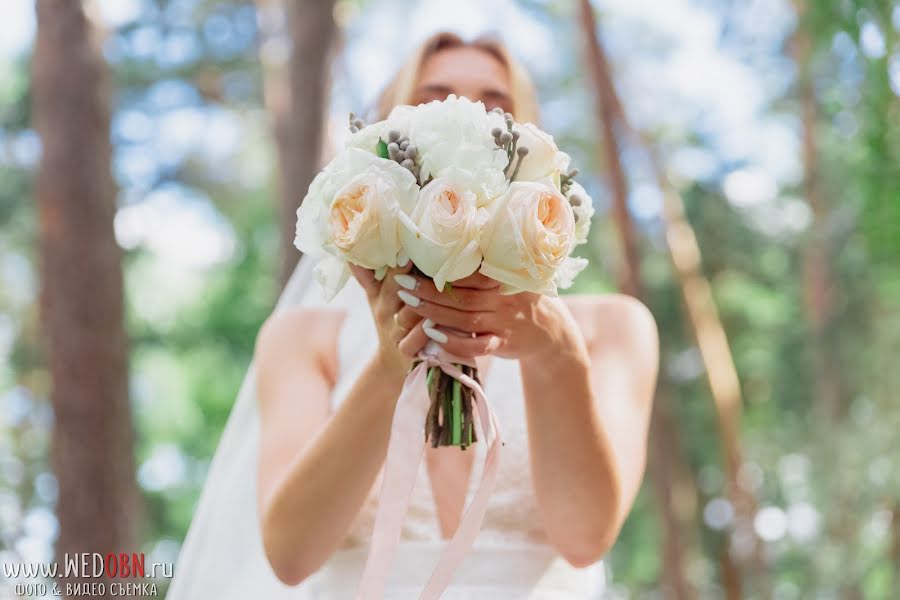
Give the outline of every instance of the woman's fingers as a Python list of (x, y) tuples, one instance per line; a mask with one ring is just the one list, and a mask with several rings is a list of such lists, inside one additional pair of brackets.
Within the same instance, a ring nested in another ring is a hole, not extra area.
[(355, 265), (349, 265), (354, 276), (365, 290), (373, 305), (378, 321), (388, 328), (389, 338), (405, 356), (415, 357), (430, 339), (439, 343), (450, 353), (465, 357), (474, 357), (492, 353), (500, 347), (503, 340), (490, 330), (497, 314), (492, 310), (497, 304), (499, 283), (477, 273), (455, 283), (440, 293), (431, 279), (410, 274), (413, 265), (408, 261), (404, 266), (388, 270), (381, 281), (377, 280), (374, 271)]
[(468, 335), (450, 331), (445, 328), (435, 326), (422, 330), (428, 337), (440, 344), (443, 349), (452, 354), (466, 358), (473, 358), (494, 353), (501, 347), (503, 339), (493, 334)]
[(402, 273), (403, 269), (390, 269), (381, 283), (379, 298), (379, 306), (386, 316), (392, 317), (397, 313), (405, 306), (397, 292), (401, 289), (392, 275)]
[(443, 290), (439, 292), (430, 278), (405, 274), (397, 274), (393, 277), (400, 288), (412, 295), (427, 301), (465, 311), (474, 312), (493, 310), (497, 304), (498, 296), (496, 288), (488, 289), (481, 289), (458, 287), (454, 284), (445, 286)]
[(423, 321), (419, 321), (405, 336), (398, 345), (399, 350), (406, 356), (411, 357), (415, 357), (424, 347), (429, 340), (424, 331), (422, 325)]
[(376, 295), (383, 290), (385, 282), (387, 283), (392, 296), (396, 296), (396, 284), (392, 275), (408, 273), (413, 266), (411, 261), (404, 257), (405, 263), (401, 266), (387, 270), (384, 277), (379, 280), (376, 276), (375, 271), (351, 263), (347, 263), (353, 275), (359, 282), (366, 292), (369, 297)]
[(492, 326), (495, 319), (495, 312), (469, 312), (437, 304), (414, 297), (401, 296), (405, 303), (419, 315), (432, 320), (436, 324), (466, 332), (479, 334), (492, 332)]
[(348, 264), (353, 275), (363, 288), (370, 299), (375, 297), (378, 294), (382, 283), (376, 280), (374, 271), (349, 263)]
[(384, 277), (381, 282), (383, 297), (388, 298), (392, 302), (399, 299), (396, 292), (402, 288), (398, 282), (398, 277), (402, 282), (404, 277), (412, 277), (408, 274), (412, 267), (412, 263), (408, 262), (404, 267), (400, 267), (388, 269)]
[(395, 313), (394, 321), (395, 323), (403, 333), (403, 337), (414, 328), (417, 324), (423, 320), (423, 317), (419, 315), (408, 306), (403, 306), (399, 311)]
[(394, 344), (399, 347), (403, 339), (407, 337), (411, 331), (415, 328), (423, 321), (423, 317), (417, 314), (408, 307), (404, 306), (394, 313), (390, 327), (390, 338)]
[[(402, 268), (388, 269), (381, 280), (377, 282), (377, 292), (374, 296), (370, 296), (370, 303), (373, 309), (373, 314), (378, 322), (384, 323), (391, 318), (404, 306), (397, 293), (399, 288), (393, 277), (394, 274), (403, 273), (407, 271), (411, 268), (411, 262)], [(374, 271), (372, 275), (374, 279)]]
[(499, 288), (500, 284), (498, 281), (488, 277), (479, 272), (476, 272), (469, 276), (460, 280), (453, 282), (453, 288), (462, 288), (481, 289), (483, 290)]

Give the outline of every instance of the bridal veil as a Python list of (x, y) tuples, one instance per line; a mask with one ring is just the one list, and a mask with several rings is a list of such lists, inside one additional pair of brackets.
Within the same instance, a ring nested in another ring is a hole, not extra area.
[[(282, 584), (271, 570), (263, 549), (257, 502), (257, 465), (260, 429), (254, 366), (251, 362), (213, 459), (188, 533), (181, 550), (167, 598), (171, 600), (196, 600), (202, 598), (215, 598), (219, 600), (262, 598), (269, 600), (306, 600), (309, 596), (305, 583), (291, 588)], [(296, 267), (276, 306), (274, 314), (296, 307), (328, 306), (337, 310), (348, 310), (354, 306), (361, 309), (359, 294), (353, 294), (353, 286), (348, 286), (331, 301), (327, 301), (314, 275), (314, 268), (318, 258), (306, 254)]]

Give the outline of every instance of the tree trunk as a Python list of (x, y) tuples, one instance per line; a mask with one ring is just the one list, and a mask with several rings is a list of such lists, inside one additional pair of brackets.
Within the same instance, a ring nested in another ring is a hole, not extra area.
[[(798, 73), (798, 91), (802, 117), (802, 143), (804, 172), (803, 190), (812, 217), (806, 245), (803, 266), (803, 285), (804, 307), (811, 338), (816, 397), (816, 405), (826, 419), (833, 421), (843, 415), (845, 408), (841, 405), (842, 387), (838, 362), (834, 356), (833, 343), (828, 333), (833, 314), (833, 295), (836, 288), (831, 268), (827, 237), (827, 225), (828, 213), (820, 185), (819, 172), (818, 142), (816, 132), (818, 117), (818, 107), (811, 74), (812, 40), (801, 22), (793, 39), (793, 47)], [(805, 2), (798, 0), (795, 2), (799, 21), (802, 21), (806, 11)]]
[[(756, 501), (738, 484), (738, 474), (742, 461), (740, 445), (741, 392), (736, 370), (725, 333), (714, 302), (710, 286), (701, 269), (701, 253), (693, 230), (684, 215), (683, 203), (675, 188), (669, 184), (650, 144), (646, 143), (632, 129), (616, 92), (608, 60), (598, 37), (594, 13), (589, 0), (581, 0), (581, 17), (587, 35), (589, 68), (593, 76), (602, 119), (609, 122), (604, 125), (607, 163), (619, 173), (609, 175), (613, 185), (614, 218), (621, 223), (628, 221), (626, 179), (618, 157), (617, 131), (628, 136), (636, 143), (642, 143), (651, 157), (659, 185), (664, 195), (663, 217), (668, 247), (691, 327), (698, 345), (717, 414), (728, 486), (726, 491), (736, 511), (738, 527), (754, 541), (754, 561), (759, 559), (759, 548), (752, 530), (752, 517), (755, 511)], [(741, 598), (740, 572), (727, 548), (721, 558), (727, 598)], [(637, 250), (628, 248), (635, 246), (633, 234), (621, 234), (626, 265), (638, 263)], [(628, 284), (640, 290), (641, 286), (632, 279)]]
[[(663, 216), (666, 240), (676, 277), (681, 289), (683, 302), (700, 353), (716, 412), (721, 441), (727, 486), (725, 491), (735, 510), (735, 532), (743, 539), (752, 540), (752, 544), (739, 560), (756, 571), (762, 568), (762, 549), (753, 527), (753, 520), (758, 504), (754, 496), (739, 483), (739, 472), (743, 462), (740, 438), (740, 428), (743, 400), (736, 368), (725, 331), (716, 307), (710, 283), (702, 272), (702, 255), (693, 229), (685, 217), (683, 201), (676, 188), (669, 181), (650, 143), (645, 140), (644, 144), (655, 172), (658, 186), (663, 192)], [(737, 600), (743, 597), (741, 567), (727, 547), (719, 560), (723, 568), (723, 581), (727, 598)], [(621, 118), (623, 123), (628, 123), (623, 112)], [(635, 133), (635, 139), (642, 139)]]
[(664, 217), (667, 243), (691, 326), (698, 345), (715, 405), (722, 444), (729, 493), (738, 515), (751, 516), (755, 507), (738, 482), (738, 473), (743, 462), (740, 444), (740, 424), (742, 405), (740, 385), (725, 331), (718, 314), (710, 284), (702, 272), (700, 250), (693, 230), (685, 217), (682, 199), (673, 186), (669, 184), (658, 162), (654, 159), (659, 184), (664, 196)]
[[(618, 275), (619, 289), (646, 302), (646, 295), (641, 273), (640, 250), (627, 203), (628, 191), (627, 178), (621, 161), (617, 130), (618, 97), (615, 91), (610, 69), (600, 41), (593, 9), (589, 0), (581, 0), (581, 19), (586, 45), (586, 62), (596, 90), (597, 109), (604, 141), (604, 169), (610, 181), (613, 215), (619, 239), (622, 259)], [(662, 523), (662, 548), (663, 562), (662, 587), (666, 597), (681, 600), (694, 597), (695, 593), (687, 580), (685, 560), (687, 554), (685, 516), (679, 514), (674, 502), (676, 486), (675, 478), (686, 469), (674, 429), (675, 424), (670, 411), (669, 401), (672, 397), (665, 382), (661, 379), (650, 424), (649, 457), (649, 472)]]
[(297, 210), (320, 166), (321, 149), (324, 143), (327, 105), (328, 101), (330, 56), (336, 33), (336, 26), (333, 15), (334, 0), (257, 0), (258, 10), (270, 13), (287, 10), (287, 32), (274, 29), (262, 32), (263, 44), (274, 42), (276, 48), (279, 36), (289, 36), (291, 50), (287, 63), (278, 62), (278, 57), (262, 52), (265, 102), (271, 119), (277, 150), (281, 241), (281, 284), (286, 283), (301, 255), (294, 245)]
[(697, 488), (684, 457), (676, 425), (670, 407), (674, 394), (671, 385), (661, 380), (656, 396), (650, 424), (650, 437), (649, 468), (652, 486), (663, 525), (662, 550), (662, 576), (661, 585), (663, 597), (675, 600), (683, 600), (696, 597), (696, 591), (687, 578), (687, 563), (699, 544), (696, 538)]
[(134, 474), (133, 435), (128, 394), (128, 361), (124, 317), (122, 257), (114, 236), (115, 190), (110, 171), (111, 165), (109, 89), (105, 65), (80, 0), (36, 0), (37, 34), (33, 60), (33, 117), (42, 142), (42, 155), (36, 184), (41, 270), (41, 311), (52, 385), (50, 399), (55, 413), (52, 458), (59, 489), (57, 511), (60, 529), (56, 552), (61, 561), (66, 552), (136, 552), (138, 497)]
[[(685, 217), (681, 198), (666, 179), (658, 161), (648, 144), (644, 144), (653, 161), (659, 185), (664, 194), (663, 218), (666, 232), (666, 240), (687, 311), (706, 371), (708, 381), (715, 403), (723, 440), (725, 466), (731, 482), (735, 482), (742, 461), (739, 445), (739, 425), (742, 402), (739, 382), (727, 339), (712, 296), (711, 288), (701, 269), (701, 253), (693, 230)], [(601, 103), (607, 106), (602, 116), (612, 120), (615, 124), (605, 126), (605, 130), (615, 131), (617, 125), (636, 142), (642, 142), (642, 138), (634, 134), (614, 87), (604, 50), (598, 40), (593, 50), (599, 58), (594, 73), (601, 73), (595, 77), (606, 81), (597, 85)], [(604, 139), (610, 156), (619, 152), (614, 137)], [(581, 0), (585, 12), (593, 16), (589, 0)], [(614, 204), (625, 204), (625, 198), (617, 199), (614, 193)], [(624, 172), (617, 158), (609, 161), (615, 163), (624, 176)], [(627, 204), (616, 212), (627, 215)]]
[(620, 247), (623, 258), (618, 276), (619, 288), (624, 293), (643, 299), (645, 295), (640, 274), (640, 252), (627, 203), (628, 195), (627, 179), (620, 157), (617, 114), (622, 113), (608, 61), (599, 38), (596, 20), (590, 0), (581, 0), (581, 20), (586, 40), (586, 61), (594, 85), (597, 110), (602, 130), (604, 169), (610, 182), (613, 216), (620, 239)]
[[(835, 353), (838, 340), (829, 334), (833, 317), (833, 299), (838, 287), (831, 268), (831, 255), (828, 242), (828, 208), (821, 184), (821, 179), (817, 130), (819, 111), (812, 75), (813, 39), (804, 21), (809, 8), (804, 0), (794, 0), (798, 23), (791, 45), (797, 69), (797, 92), (800, 105), (802, 129), (803, 191), (811, 216), (803, 257), (803, 305), (809, 332), (815, 395), (814, 407), (826, 425), (836, 429), (845, 417), (847, 407), (843, 400), (844, 390), (840, 361)], [(833, 512), (827, 527), (833, 538), (846, 542), (854, 538), (860, 528), (853, 495), (842, 490), (837, 496), (839, 509)], [(841, 587), (841, 598), (863, 598), (860, 582), (850, 579)], [(897, 535), (900, 529), (892, 526), (890, 554), (900, 545)], [(892, 513), (898, 513), (896, 503)]]

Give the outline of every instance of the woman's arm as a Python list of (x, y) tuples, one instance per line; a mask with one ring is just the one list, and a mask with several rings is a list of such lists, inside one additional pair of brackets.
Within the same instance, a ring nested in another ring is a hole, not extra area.
[(492, 354), (520, 360), (525, 394), (536, 496), (550, 541), (574, 565), (588, 565), (604, 554), (613, 543), (633, 501), (643, 475), (649, 419), (657, 372), (658, 344), (655, 322), (647, 309), (636, 300), (622, 296), (573, 299), (571, 311), (562, 300), (525, 292), (512, 295), (499, 294), (499, 284), (479, 274), (455, 283), (451, 294), (438, 292), (429, 280), (417, 277), (406, 286), (407, 302), (418, 314), (433, 321), (443, 345), (449, 353), (469, 357)]
[[(533, 473), (537, 497), (550, 539), (573, 566), (585, 566), (601, 558), (613, 544), (637, 494), (645, 467), (648, 426), (657, 373), (658, 346), (655, 322), (647, 309), (635, 300), (621, 296), (577, 299), (572, 305), (576, 320), (559, 300), (543, 303), (544, 310), (536, 311), (538, 325), (550, 333), (549, 341), (541, 350), (520, 359), (527, 411)], [(578, 326), (587, 333), (585, 343)]]
[(404, 310), (395, 322), (393, 315), (400, 307), (395, 290), (385, 283), (387, 301), (382, 301), (375, 283), (369, 281), (370, 297), (382, 343), (334, 414), (329, 417), (329, 402), (334, 379), (336, 342), (342, 316), (328, 310), (299, 310), (269, 319), (259, 335), (256, 358), (257, 384), (261, 418), (261, 440), (258, 489), (262, 535), (267, 557), (277, 577), (288, 585), (295, 585), (316, 571), (340, 545), (374, 483), (385, 458), (394, 406), (412, 356), (426, 341), (417, 316)]

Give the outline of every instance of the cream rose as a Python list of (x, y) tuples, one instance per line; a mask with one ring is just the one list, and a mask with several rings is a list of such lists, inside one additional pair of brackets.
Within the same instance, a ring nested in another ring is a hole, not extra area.
[(575, 244), (575, 223), (572, 208), (564, 196), (547, 181), (535, 182), (513, 182), (507, 192), (490, 206), (491, 214), (483, 230), (481, 241), (483, 260), (480, 272), (501, 282), (504, 293), (525, 291), (556, 296), (558, 287), (566, 287), (582, 267), (568, 257)]
[(536, 181), (550, 177), (559, 188), (559, 174), (567, 170), (570, 163), (569, 155), (560, 151), (552, 136), (543, 131), (531, 123), (513, 126), (520, 136), (516, 147), (528, 147), (528, 153), (523, 159), (516, 176), (516, 181)]
[(397, 163), (356, 148), (350, 148), (338, 155), (313, 181), (299, 209), (295, 244), (301, 251), (313, 253), (320, 248), (334, 256), (363, 267), (376, 270), (396, 266), (400, 249), (399, 214), (413, 212), (419, 189), (412, 174)]
[(424, 273), (432, 278), (438, 290), (443, 290), (444, 284), (469, 276), (477, 270), (482, 258), (479, 242), (480, 228), (486, 219), (487, 210), (477, 207), (477, 195), (465, 187), (453, 171), (447, 170), (447, 176), (434, 179), (421, 190), (418, 201), (411, 215), (400, 214), (401, 226), (400, 232), (402, 247), (414, 264)]

